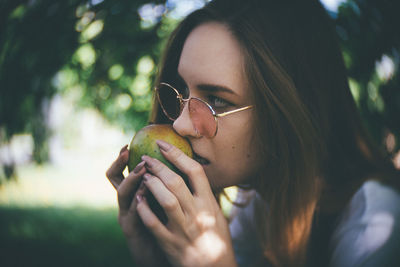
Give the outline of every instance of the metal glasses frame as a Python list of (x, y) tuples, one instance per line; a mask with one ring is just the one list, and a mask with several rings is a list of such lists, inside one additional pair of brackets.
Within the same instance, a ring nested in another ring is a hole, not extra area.
[[(170, 120), (174, 121), (177, 119), (172, 118), (165, 109), (160, 98), (159, 89), (160, 91), (160, 85), (164, 85), (169, 87), (175, 91), (177, 99), (179, 100), (180, 105), (180, 109), (178, 117), (180, 116), (184, 108), (185, 103), (188, 102), (190, 106), (190, 101), (191, 99), (195, 99), (201, 102), (207, 106), (213, 115), (216, 126), (216, 129), (214, 134), (210, 137), (208, 138), (212, 138), (215, 137), (218, 131), (218, 118), (249, 109), (253, 107), (252, 105), (247, 106), (221, 113), (216, 113), (215, 111), (210, 104), (203, 100), (199, 98), (195, 97), (191, 97), (187, 99), (183, 98), (182, 94), (180, 94), (178, 90), (168, 83), (162, 82), (155, 88), (156, 92), (157, 98), (162, 109), (164, 113)], [(196, 131), (197, 133), (197, 129), (195, 129)]]

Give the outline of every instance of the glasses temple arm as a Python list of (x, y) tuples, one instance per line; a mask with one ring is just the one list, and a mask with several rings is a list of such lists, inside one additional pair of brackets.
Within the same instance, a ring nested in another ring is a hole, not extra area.
[(238, 112), (252, 108), (254, 106), (249, 105), (251, 106), (246, 106), (241, 108), (230, 111), (224, 112), (219, 114), (215, 114), (216, 117), (224, 117), (224, 116), (232, 114)]

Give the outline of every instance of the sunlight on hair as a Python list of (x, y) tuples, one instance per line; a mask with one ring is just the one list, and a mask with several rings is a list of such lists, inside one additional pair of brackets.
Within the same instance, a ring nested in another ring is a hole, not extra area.
[[(305, 241), (304, 236), (308, 235), (310, 231), (310, 228), (303, 216), (297, 216), (293, 221), (293, 223), (287, 230), (289, 241), (288, 246), (288, 251), (293, 255), (295, 251), (302, 250), (305, 246), (304, 239)], [(312, 214), (309, 214), (308, 218), (310, 218)]]
[(373, 252), (377, 250), (381, 247), (387, 242), (390, 237), (392, 233), (394, 224), (394, 220), (393, 215), (387, 212), (380, 212), (382, 213), (375, 214), (368, 223), (363, 234), (356, 240), (356, 246), (358, 249), (357, 253), (360, 255), (364, 254), (368, 254)]

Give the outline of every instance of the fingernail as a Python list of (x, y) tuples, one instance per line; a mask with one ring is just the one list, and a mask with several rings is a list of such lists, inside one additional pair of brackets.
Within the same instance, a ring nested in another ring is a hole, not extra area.
[(125, 147), (124, 145), (120, 151), (120, 155), (125, 151), (127, 150), (128, 145), (125, 145)]
[(144, 161), (145, 161), (146, 165), (150, 168), (154, 166), (154, 162), (152, 158), (148, 156), (144, 155), (140, 158)]
[(133, 172), (135, 173), (139, 173), (142, 169), (144, 166), (146, 162), (144, 161), (140, 162), (134, 169)]
[(138, 203), (139, 203), (143, 200), (143, 196), (139, 194), (136, 196), (136, 198)]
[(144, 181), (148, 181), (150, 177), (150, 174), (146, 173), (143, 175), (143, 177)]
[(159, 149), (161, 149), (165, 151), (169, 151), (172, 147), (172, 145), (162, 140), (156, 140), (157, 145), (161, 148)]

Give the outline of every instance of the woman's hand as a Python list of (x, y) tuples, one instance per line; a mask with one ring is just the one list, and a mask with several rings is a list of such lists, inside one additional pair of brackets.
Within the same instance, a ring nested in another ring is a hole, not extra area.
[(127, 177), (124, 177), (123, 172), (129, 159), (129, 152), (126, 145), (121, 150), (119, 156), (107, 171), (106, 176), (117, 191), (118, 195), (119, 213), (119, 223), (126, 238), (132, 255), (134, 259), (139, 266), (168, 266), (164, 253), (161, 250), (153, 236), (143, 224), (137, 213), (137, 196), (145, 195), (147, 190), (142, 180), (142, 176), (146, 173), (145, 162), (139, 163), (132, 172), (131, 171)]
[(193, 194), (189, 189), (182, 178), (159, 161), (147, 156), (142, 157), (148, 172), (140, 171), (143, 176), (145, 186), (149, 189), (163, 208), (168, 218), (168, 222), (164, 225), (150, 208), (146, 197), (142, 193), (138, 193), (136, 198), (137, 204), (136, 210), (144, 225), (151, 231), (169, 260), (173, 265), (180, 266), (236, 266), (227, 222), (215, 198), (203, 168), (199, 163), (188, 157), (181, 151), (175, 147), (163, 141), (157, 141), (163, 155), (183, 173), (187, 175)]

